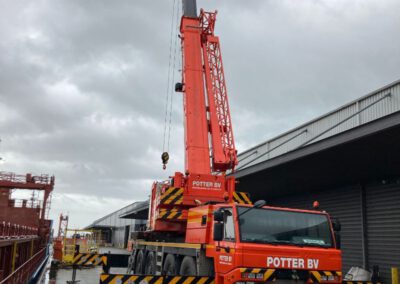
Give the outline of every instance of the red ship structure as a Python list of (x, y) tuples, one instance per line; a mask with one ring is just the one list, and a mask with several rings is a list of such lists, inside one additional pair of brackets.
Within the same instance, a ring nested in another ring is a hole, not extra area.
[[(53, 191), (55, 180), (54, 176), (43, 175), (37, 176), (30, 174), (22, 175), (6, 172), (0, 172), (0, 284), (7, 283), (34, 283), (34, 279), (38, 277), (42, 269), (46, 263), (49, 255), (48, 246), (50, 239), (52, 221), (47, 219), (48, 212), (50, 207), (51, 192)], [(19, 192), (30, 193), (30, 197), (26, 199), (17, 199)]]

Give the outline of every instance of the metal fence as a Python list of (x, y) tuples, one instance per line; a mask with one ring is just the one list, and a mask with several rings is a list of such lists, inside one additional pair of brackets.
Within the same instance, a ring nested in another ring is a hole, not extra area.
[(11, 274), (6, 278), (1, 281), (0, 284), (13, 284), (28, 283), (32, 275), (43, 261), (45, 259), (46, 249), (48, 248), (43, 248), (31, 258), (19, 267)]

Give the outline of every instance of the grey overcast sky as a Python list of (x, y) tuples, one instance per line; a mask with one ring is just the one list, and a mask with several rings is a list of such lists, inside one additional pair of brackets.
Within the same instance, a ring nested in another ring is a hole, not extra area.
[[(183, 169), (182, 95), (174, 93), (170, 150), (171, 161), (166, 172), (161, 169), (160, 155), (162, 151), (166, 93), (167, 89), (172, 12), (174, 0), (145, 1), (65, 0), (10, 1), (0, 0), (0, 139), (1, 171), (47, 173), (56, 175), (56, 186), (53, 196), (51, 216), (56, 219), (60, 212), (69, 213), (71, 226), (81, 227), (129, 203), (147, 198), (153, 179), (164, 179), (175, 171)], [(220, 37), (237, 148), (241, 151), (298, 125), (400, 78), (400, 0), (319, 0), (214, 1), (198, 0), (198, 6), (210, 10), (218, 9), (216, 32)]]

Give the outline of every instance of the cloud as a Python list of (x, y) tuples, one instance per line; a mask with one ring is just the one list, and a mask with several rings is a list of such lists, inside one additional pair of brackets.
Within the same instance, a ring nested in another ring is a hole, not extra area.
[[(107, 213), (104, 207), (115, 210), (128, 203), (147, 198), (153, 180), (166, 178), (176, 170), (183, 170), (183, 154), (182, 101), (181, 94), (173, 94), (170, 151), (171, 158), (167, 171), (162, 171), (160, 157), (163, 146), (165, 103), (169, 63), (170, 33), (173, 5), (181, 1), (58, 1), (42, 0), (33, 2), (18, 0), (0, 2), (0, 132), (2, 141), (0, 146), (1, 170), (23, 173), (27, 172), (56, 174), (56, 180), (52, 216), (56, 218), (60, 212), (70, 212), (72, 220), (76, 226), (84, 226)], [(298, 125), (399, 78), (400, 52), (400, 38), (395, 36), (400, 26), (400, 19), (397, 14), (400, 4), (393, 0), (382, 2), (357, 0), (350, 3), (344, 0), (326, 1), (198, 1), (198, 6), (210, 10), (218, 10), (216, 33), (220, 36), (228, 91), (237, 147), (241, 151)], [(175, 65), (175, 81), (180, 81), (178, 56)]]

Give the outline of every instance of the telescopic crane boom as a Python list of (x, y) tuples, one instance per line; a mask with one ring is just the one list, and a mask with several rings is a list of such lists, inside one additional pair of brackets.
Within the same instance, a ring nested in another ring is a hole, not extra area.
[[(183, 233), (186, 227), (187, 211), (190, 208), (206, 202), (225, 202), (233, 200), (235, 182), (234, 177), (226, 177), (225, 173), (229, 170), (233, 171), (238, 162), (234, 140), (222, 59), (219, 38), (214, 33), (217, 12), (206, 12), (201, 10), (199, 16), (197, 13), (195, 0), (183, 0), (183, 13), (180, 26), (180, 33), (183, 63), (182, 82), (175, 84), (175, 91), (183, 93), (184, 122), (185, 168), (184, 173), (176, 172), (169, 183), (154, 183), (150, 202), (149, 225), (150, 231), (173, 231)], [(168, 219), (164, 216), (171, 216), (180, 217)]]
[(184, 13), (181, 23), (181, 32), (183, 63), (182, 82), (176, 85), (176, 91), (183, 91), (185, 116), (185, 142), (186, 156), (185, 171), (190, 173), (209, 174), (216, 172), (223, 172), (234, 169), (237, 164), (237, 158), (234, 140), (223, 67), (219, 38), (213, 34), (216, 20), (216, 12), (205, 12), (201, 10), (200, 15), (196, 16), (196, 1), (183, 1)]

